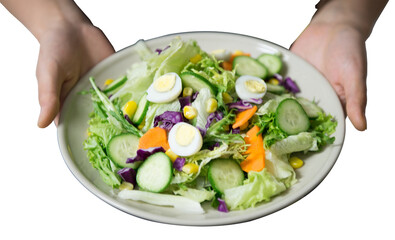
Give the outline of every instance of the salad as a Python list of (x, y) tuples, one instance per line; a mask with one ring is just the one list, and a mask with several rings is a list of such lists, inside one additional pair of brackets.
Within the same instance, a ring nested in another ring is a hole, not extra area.
[(94, 77), (90, 78), (92, 88), (85, 92), (91, 95), (93, 110), (90, 114), (88, 135), (83, 144), (90, 162), (100, 175), (103, 181), (114, 189), (119, 198), (146, 202), (152, 204), (172, 207), (193, 213), (204, 213), (201, 203), (209, 201), (214, 208), (223, 212), (251, 208), (262, 202), (266, 202), (296, 184), (296, 169), (303, 166), (303, 160), (294, 154), (318, 151), (335, 140), (332, 136), (338, 123), (331, 115), (326, 113), (314, 102), (299, 96), (300, 89), (293, 79), (281, 75), (284, 64), (279, 54), (264, 53), (255, 58), (249, 53), (219, 49), (209, 53), (202, 50), (196, 41), (174, 38), (167, 47), (153, 51), (141, 40), (135, 46), (142, 61), (133, 64), (123, 77), (105, 80), (104, 86), (97, 86)]

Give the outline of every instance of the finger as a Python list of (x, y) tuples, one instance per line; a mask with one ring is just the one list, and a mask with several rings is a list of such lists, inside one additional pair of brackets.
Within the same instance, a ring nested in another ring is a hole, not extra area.
[(367, 101), (366, 90), (366, 76), (363, 74), (355, 74), (354, 76), (350, 76), (348, 80), (345, 81), (344, 92), (345, 90), (346, 109), (347, 115), (355, 128), (361, 131), (366, 130), (367, 126), (367, 122), (365, 114), (366, 105)]
[(40, 52), (36, 73), (37, 76), (38, 86), (39, 103), (41, 107), (39, 118), (37, 123), (40, 128), (45, 128), (53, 121), (59, 110), (60, 105), (59, 98), (60, 91), (59, 74), (59, 69), (56, 63), (49, 60), (45, 55), (45, 54)]

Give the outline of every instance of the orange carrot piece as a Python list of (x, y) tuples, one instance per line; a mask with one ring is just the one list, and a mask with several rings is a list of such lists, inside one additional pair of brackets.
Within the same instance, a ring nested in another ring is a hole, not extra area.
[(233, 67), (231, 62), (225, 61), (223, 63), (222, 61), (222, 66), (224, 69), (225, 70), (231, 71)]
[(232, 126), (233, 129), (237, 128), (241, 126), (247, 122), (253, 116), (257, 110), (257, 106), (255, 104), (252, 108), (245, 110), (236, 114), (235, 122)]
[(260, 130), (258, 126), (255, 126), (249, 130), (246, 134), (245, 140), (246, 144), (250, 144), (250, 145), (244, 153), (245, 154), (249, 154), (245, 160), (240, 163), (242, 170), (246, 172), (253, 171), (259, 172), (260, 171), (265, 167), (265, 151), (263, 145), (263, 138), (261, 134), (257, 135)]
[(140, 138), (138, 148), (141, 149), (147, 149), (153, 147), (163, 147), (166, 152), (170, 147), (168, 142), (166, 130), (159, 127), (155, 127), (155, 128), (150, 129)]

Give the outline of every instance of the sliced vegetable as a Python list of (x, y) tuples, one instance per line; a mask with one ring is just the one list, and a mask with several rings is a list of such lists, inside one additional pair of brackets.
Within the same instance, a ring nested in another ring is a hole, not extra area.
[(169, 131), (170, 131), (172, 127), (176, 124), (180, 122), (183, 122), (183, 117), (181, 112), (175, 111), (167, 111), (162, 114), (154, 118), (154, 127), (158, 126)]
[(232, 126), (233, 129), (237, 128), (241, 126), (247, 122), (253, 116), (257, 110), (257, 106), (254, 105), (252, 108), (245, 110), (236, 114), (235, 122)]
[(267, 68), (269, 77), (270, 76), (272, 76), (275, 74), (280, 72), (282, 68), (282, 61), (280, 57), (276, 55), (270, 54), (262, 54), (256, 59), (261, 63)]
[(189, 87), (193, 89), (195, 91), (199, 91), (204, 88), (206, 88), (210, 89), (211, 93), (214, 95), (216, 95), (217, 91), (214, 85), (211, 84), (207, 79), (200, 75), (196, 73), (192, 72), (182, 72), (180, 76), (182, 80), (182, 83), (183, 87)]
[(231, 159), (215, 159), (210, 162), (208, 170), (208, 179), (211, 185), (216, 192), (223, 194), (225, 190), (231, 188), (236, 187), (242, 185), (244, 178), (244, 174), (239, 164), (235, 161)]
[(247, 149), (244, 153), (245, 154), (249, 154), (245, 160), (240, 163), (240, 165), (243, 171), (248, 172), (253, 171), (258, 172), (262, 170), (265, 166), (265, 151), (263, 143), (263, 138), (261, 134), (259, 134), (260, 130), (260, 128), (256, 125), (250, 129), (246, 134), (246, 136), (244, 139), (246, 144), (250, 144), (249, 145)]
[(253, 58), (248, 56), (237, 56), (236, 58), (235, 56), (233, 63), (233, 67), (236, 71), (236, 74), (240, 76), (245, 75), (249, 75), (264, 79), (265, 78), (266, 78), (268, 74), (268, 70), (267, 69), (264, 65), (257, 61)]
[(118, 165), (124, 168), (126, 167), (131, 168), (135, 168), (137, 167), (139, 163), (128, 164), (126, 161), (129, 158), (136, 156), (137, 152), (137, 145), (139, 141), (138, 137), (132, 134), (127, 133), (125, 134), (121, 134), (114, 137), (110, 140), (107, 146), (107, 151), (110, 158)]
[(128, 158), (126, 161), (126, 163), (134, 163), (139, 161), (143, 161), (149, 157), (150, 156), (158, 152), (164, 152), (166, 151), (162, 148), (164, 147), (151, 147), (153, 148), (143, 149), (138, 149), (135, 157), (131, 158)]
[(165, 129), (159, 127), (155, 127), (150, 129), (140, 138), (138, 145), (138, 149), (148, 149), (154, 147), (163, 147), (166, 151), (170, 148), (169, 145), (167, 137), (167, 133)]
[(136, 186), (136, 171), (132, 168), (125, 168), (121, 169), (117, 172), (125, 182), (127, 182), (133, 184), (133, 186)]
[(136, 201), (142, 201), (151, 204), (162, 206), (172, 206), (176, 209), (183, 212), (195, 214), (201, 214), (205, 213), (199, 202), (190, 199), (186, 197), (167, 194), (161, 194), (136, 190), (122, 190), (118, 196), (123, 199), (128, 199)]
[(305, 111), (309, 118), (317, 118), (321, 113), (322, 115), (323, 111), (316, 103), (311, 101), (307, 99), (302, 97), (298, 97), (297, 100), (301, 105)]
[(136, 126), (140, 125), (144, 119), (145, 116), (148, 110), (149, 105), (150, 103), (147, 99), (147, 94), (145, 93), (140, 100), (138, 104), (136, 112), (134, 114), (132, 121)]
[(136, 180), (139, 187), (144, 190), (152, 192), (161, 192), (165, 190), (169, 185), (172, 179), (172, 163), (170, 159), (166, 154), (162, 152), (158, 152), (150, 156), (142, 163), (137, 172)]
[[(116, 80), (111, 82), (111, 83), (105, 85), (109, 85), (108, 86), (107, 88), (103, 90), (103, 94), (104, 93), (106, 94), (114, 91), (121, 87), (128, 79), (127, 76), (124, 76)], [(107, 81), (106, 82), (107, 84)]]
[(267, 82), (266, 84), (267, 88), (267, 91), (272, 93), (281, 95), (282, 94), (286, 91), (286, 88), (285, 87), (281, 85), (277, 85), (273, 84)]
[(308, 130), (310, 126), (310, 122), (308, 117), (305, 111), (298, 101), (292, 98), (287, 98), (282, 100), (277, 108), (276, 113), (276, 123), (280, 129), (288, 134), (292, 135), (300, 133)]

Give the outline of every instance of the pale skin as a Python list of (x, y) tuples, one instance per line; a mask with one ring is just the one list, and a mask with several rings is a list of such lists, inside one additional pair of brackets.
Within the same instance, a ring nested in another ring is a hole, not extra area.
[[(3, 5), (20, 21), (24, 24), (40, 43), (40, 50), (36, 74), (38, 83), (39, 99), (41, 109), (37, 125), (42, 128), (46, 127), (54, 121), (58, 125), (60, 109), (65, 98), (80, 77), (101, 60), (114, 53), (114, 48), (99, 28), (95, 27), (73, 1), (69, 0), (0, 0)], [(367, 128), (365, 113), (366, 103), (366, 88), (367, 64), (365, 42), (369, 36), (377, 19), (389, 0), (331, 0), (321, 6), (313, 18), (311, 22), (291, 46), (291, 50), (305, 59), (312, 64), (328, 79), (338, 95), (343, 105), (345, 111), (355, 128), (362, 131)]]

